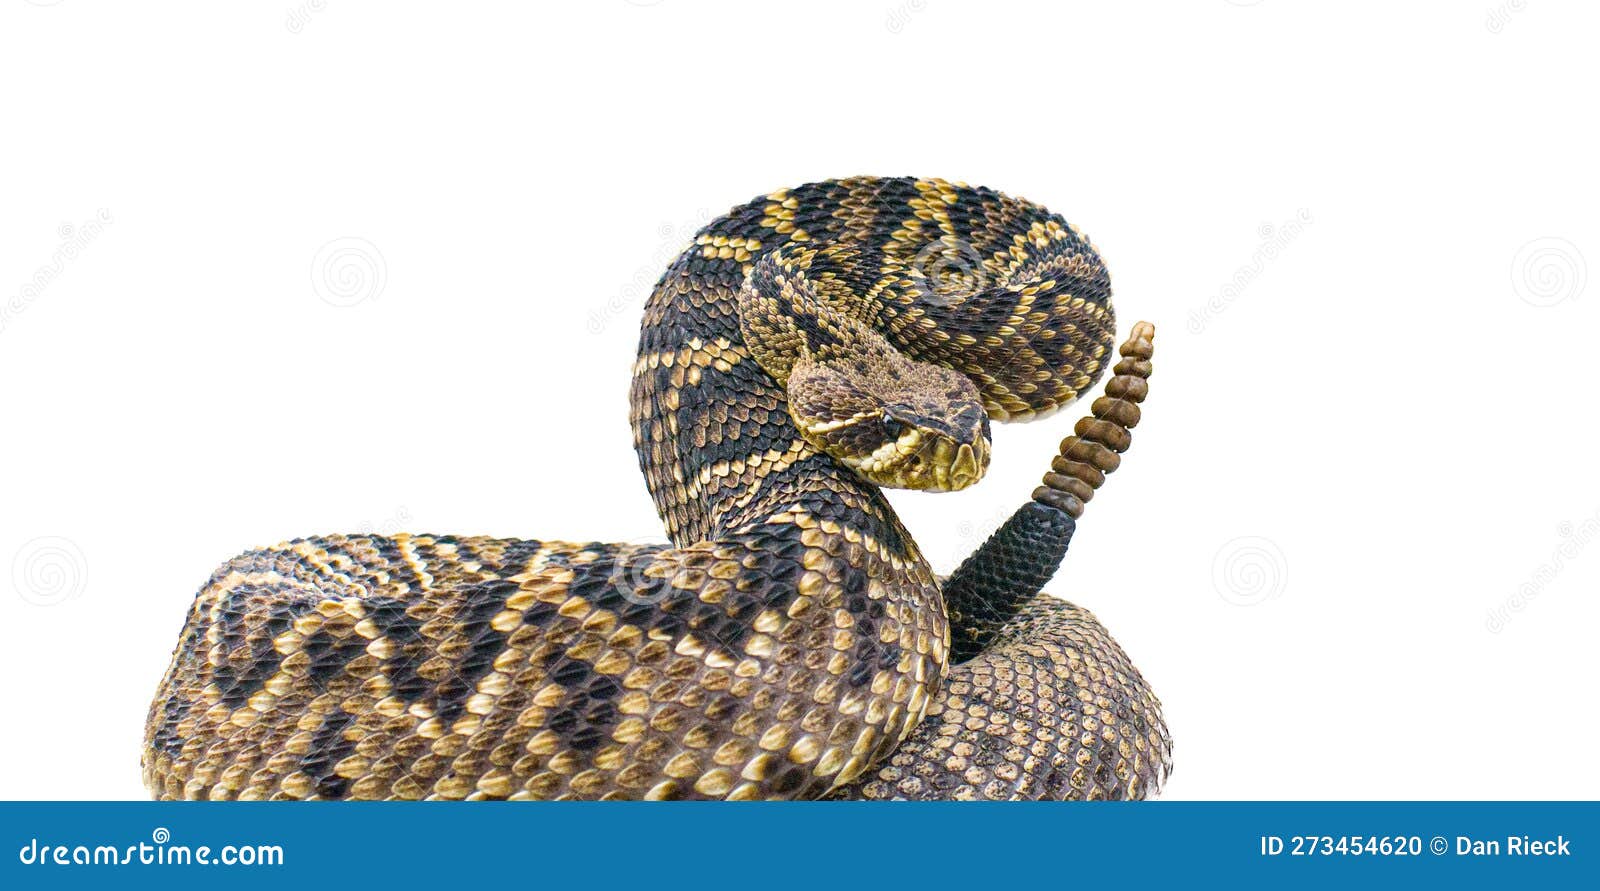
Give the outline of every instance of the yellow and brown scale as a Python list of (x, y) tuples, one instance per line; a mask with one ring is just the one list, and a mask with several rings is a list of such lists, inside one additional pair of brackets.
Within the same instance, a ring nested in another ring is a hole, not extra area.
[[(631, 394), (631, 420), (642, 470), (673, 544), (648, 547), (421, 535), (316, 537), (247, 553), (222, 566), (197, 596), (147, 721), (143, 774), (152, 793), (163, 798), (817, 798), (864, 778), (924, 721), (941, 685), (952, 660), (945, 604), (934, 574), (870, 478), (947, 489), (975, 482), (988, 458), (924, 411), (961, 403), (963, 382), (988, 419), (1042, 417), (1077, 397), (1104, 369), (1114, 327), (1105, 268), (1085, 237), (1043, 208), (990, 191), (931, 180), (861, 178), (813, 184), (759, 198), (710, 223), (660, 279), (647, 305)], [(1138, 706), (1142, 682), (1098, 625), (1028, 606), (995, 636), (993, 671), (1035, 672), (1026, 648), (1043, 646), (1071, 672), (1013, 686), (1032, 697), (1079, 698), (1103, 675), (1127, 680), (1104, 711)], [(821, 394), (853, 375), (906, 397), (878, 416)], [(868, 421), (891, 434), (862, 459)], [(794, 376), (826, 378), (827, 387), (797, 385)], [(1069, 777), (1058, 792), (1102, 781)], [(895, 443), (916, 433), (916, 446), (903, 455)], [(869, 798), (895, 792), (883, 785), (862, 789)], [(1104, 794), (1142, 792), (1123, 782)], [(1052, 635), (1032, 637), (1035, 619)]]

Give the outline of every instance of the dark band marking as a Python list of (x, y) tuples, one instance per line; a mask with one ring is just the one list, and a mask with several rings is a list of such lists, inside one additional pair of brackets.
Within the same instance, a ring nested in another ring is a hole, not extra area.
[(307, 673), (311, 681), (319, 687), (326, 689), (329, 683), (340, 676), (349, 662), (364, 653), (368, 642), (363, 637), (350, 631), (343, 635), (338, 636), (326, 630), (320, 630), (308, 637), (304, 644), (304, 652), (312, 659)]
[[(247, 630), (243, 604), (253, 593), (269, 597), (272, 591), (260, 586), (242, 585), (229, 592), (230, 604), (224, 613), (223, 640), (230, 654), (229, 659), (216, 670), (215, 681), (221, 692), (221, 704), (230, 709), (241, 708), (279, 670), (283, 657), (274, 649), (273, 638), (287, 630), (296, 618), (311, 608), (311, 603), (304, 601), (278, 604), (271, 609), (265, 621), (253, 630)], [(241, 646), (249, 649), (246, 659), (241, 666), (235, 656)]]
[(367, 614), (376, 626), (380, 634), (394, 644), (395, 650), (381, 665), (380, 670), (390, 681), (392, 694), (409, 704), (421, 701), (432, 689), (432, 682), (418, 674), (417, 668), (429, 657), (429, 648), (421, 633), (422, 622), (407, 613), (408, 602), (390, 597), (372, 597), (365, 602)]
[(334, 771), (339, 762), (355, 753), (356, 742), (346, 737), (345, 733), (357, 720), (355, 715), (338, 712), (327, 716), (313, 736), (309, 752), (301, 770), (314, 781), (317, 796), (324, 798), (342, 798), (348, 791), (350, 780), (336, 775)]
[(452, 722), (461, 716), (477, 682), (492, 668), (495, 658), (505, 649), (507, 635), (490, 627), (490, 620), (504, 608), (506, 600), (518, 590), (517, 584), (506, 580), (492, 580), (462, 587), (463, 603), (456, 617), (461, 635), (469, 641), (466, 653), (460, 659), (450, 677), (437, 687), (436, 712), (443, 721)]

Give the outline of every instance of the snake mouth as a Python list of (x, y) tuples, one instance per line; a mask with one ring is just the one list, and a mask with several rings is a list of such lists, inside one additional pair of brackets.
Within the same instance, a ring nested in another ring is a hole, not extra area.
[(972, 442), (958, 442), (949, 437), (914, 428), (907, 430), (896, 440), (882, 445), (870, 454), (853, 460), (847, 458), (845, 463), (870, 482), (880, 486), (935, 492), (959, 491), (977, 483), (987, 471), (990, 457), (990, 445), (986, 437), (979, 437)]

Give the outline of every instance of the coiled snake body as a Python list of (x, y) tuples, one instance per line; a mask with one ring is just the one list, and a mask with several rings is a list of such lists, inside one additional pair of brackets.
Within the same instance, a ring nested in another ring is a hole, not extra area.
[(647, 305), (630, 398), (639, 461), (672, 545), (644, 546), (419, 535), (340, 535), (298, 540), (241, 555), (220, 568), (198, 594), (148, 717), (143, 764), (147, 787), (160, 798), (1129, 798), (1145, 796), (1165, 776), (1169, 745), (1157, 702), (1118, 646), (1087, 612), (1038, 592), (1066, 547), (1076, 515), (1125, 446), (1149, 370), (1149, 331), (1136, 330), (1106, 397), (1066, 444), (1043, 488), (943, 586), (876, 486), (947, 490), (976, 483), (989, 463), (988, 421), (1042, 417), (1078, 397), (1109, 364), (1114, 329), (1106, 270), (1086, 238), (1060, 218), (1031, 203), (937, 180), (859, 178), (806, 185), (753, 200), (707, 225), (659, 281)]

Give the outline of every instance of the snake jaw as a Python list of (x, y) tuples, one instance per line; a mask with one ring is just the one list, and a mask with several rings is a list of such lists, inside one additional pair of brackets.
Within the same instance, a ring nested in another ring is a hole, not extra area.
[(959, 442), (944, 434), (914, 427), (908, 429), (897, 439), (884, 443), (867, 455), (838, 455), (841, 462), (868, 481), (878, 486), (933, 492), (950, 492), (967, 488), (981, 480), (989, 466), (990, 446), (987, 436), (981, 435), (970, 442)]
[(980, 440), (979, 446), (983, 448), (981, 464), (978, 457), (978, 452), (971, 444), (963, 444), (957, 448), (956, 457), (950, 468), (950, 478), (953, 490), (965, 488), (977, 482), (987, 470), (988, 452), (985, 442)]
[(962, 443), (950, 448), (950, 440), (942, 440), (935, 454), (935, 461), (931, 464), (933, 484), (919, 487), (923, 490), (933, 492), (956, 491), (969, 487), (979, 481), (987, 471), (990, 452), (988, 440), (980, 437), (973, 443)]

